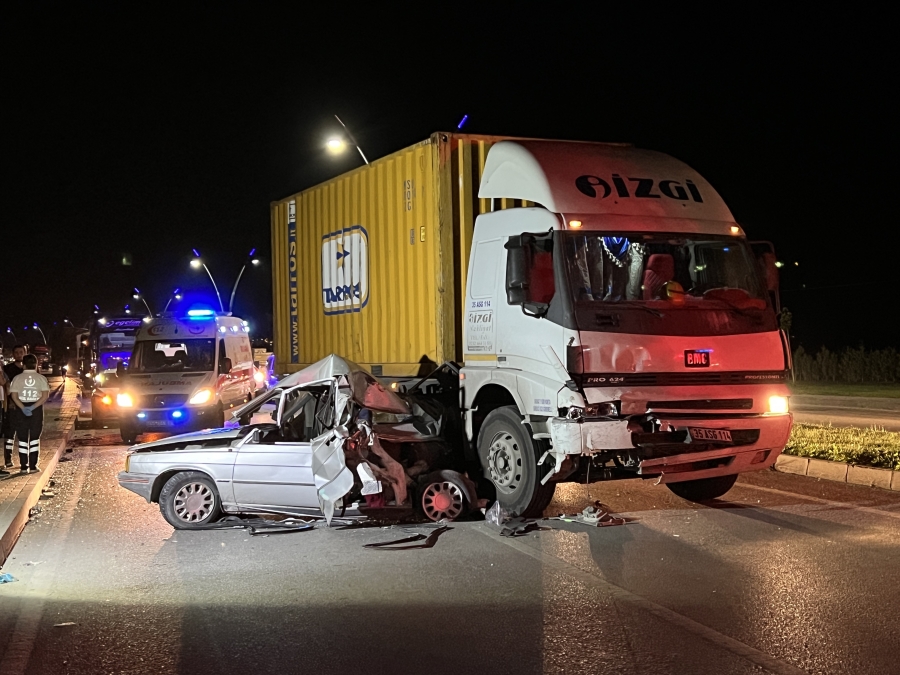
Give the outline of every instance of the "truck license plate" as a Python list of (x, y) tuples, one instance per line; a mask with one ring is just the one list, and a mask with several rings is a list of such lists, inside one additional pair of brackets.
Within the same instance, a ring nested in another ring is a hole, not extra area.
[(733, 441), (730, 430), (723, 429), (689, 428), (690, 435), (693, 440), (702, 441), (714, 441), (724, 443), (732, 443)]

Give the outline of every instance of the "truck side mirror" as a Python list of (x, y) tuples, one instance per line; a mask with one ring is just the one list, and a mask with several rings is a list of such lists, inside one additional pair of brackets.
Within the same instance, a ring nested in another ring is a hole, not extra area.
[(509, 305), (522, 305), (528, 300), (528, 252), (522, 236), (511, 236), (505, 246), (508, 252), (507, 257), (506, 283), (507, 301)]

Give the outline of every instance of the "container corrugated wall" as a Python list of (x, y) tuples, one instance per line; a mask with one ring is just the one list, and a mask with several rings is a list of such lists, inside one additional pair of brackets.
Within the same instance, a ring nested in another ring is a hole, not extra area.
[[(278, 372), (293, 372), (334, 352), (386, 376), (414, 375), (448, 359), (460, 360), (461, 305), (475, 216), (494, 209), (526, 205), (518, 201), (477, 199), (477, 190), (489, 146), (501, 138), (437, 133), (425, 141), (271, 205), (275, 350)], [(295, 248), (290, 240), (292, 202), (295, 210)], [(296, 314), (290, 312), (295, 294)], [(292, 284), (291, 264), (297, 272)]]

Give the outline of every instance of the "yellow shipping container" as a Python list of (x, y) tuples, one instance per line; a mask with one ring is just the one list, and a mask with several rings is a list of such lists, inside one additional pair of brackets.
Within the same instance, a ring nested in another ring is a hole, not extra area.
[(446, 360), (461, 360), (461, 317), (469, 250), (475, 217), (489, 210), (527, 205), (518, 200), (478, 200), (477, 192), (488, 148), (505, 137), (436, 133), (428, 139), (271, 205), (275, 350), (278, 372), (294, 372), (334, 352), (382, 375), (401, 376), (423, 373)]

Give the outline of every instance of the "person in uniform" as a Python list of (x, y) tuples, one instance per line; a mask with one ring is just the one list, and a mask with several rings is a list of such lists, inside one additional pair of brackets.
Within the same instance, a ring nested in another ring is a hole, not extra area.
[(40, 438), (43, 427), (43, 407), (49, 397), (50, 388), (47, 379), (37, 372), (37, 358), (30, 354), (23, 357), (24, 371), (13, 379), (9, 387), (14, 405), (11, 422), (13, 431), (17, 437), (21, 470), (24, 474), (39, 471), (37, 463), (40, 449)]
[[(9, 385), (13, 379), (24, 371), (23, 361), (26, 351), (23, 345), (14, 345), (13, 350), (13, 361), (3, 366), (3, 373), (6, 381), (5, 394), (0, 404), (5, 410), (2, 416), (2, 425), (0, 425), (0, 435), (4, 440), (4, 461), (5, 469), (13, 467), (12, 458), (12, 453), (15, 442), (15, 435), (11, 425), (12, 414), (14, 405), (12, 401)], [(0, 469), (0, 476), (8, 474), (7, 470)]]

